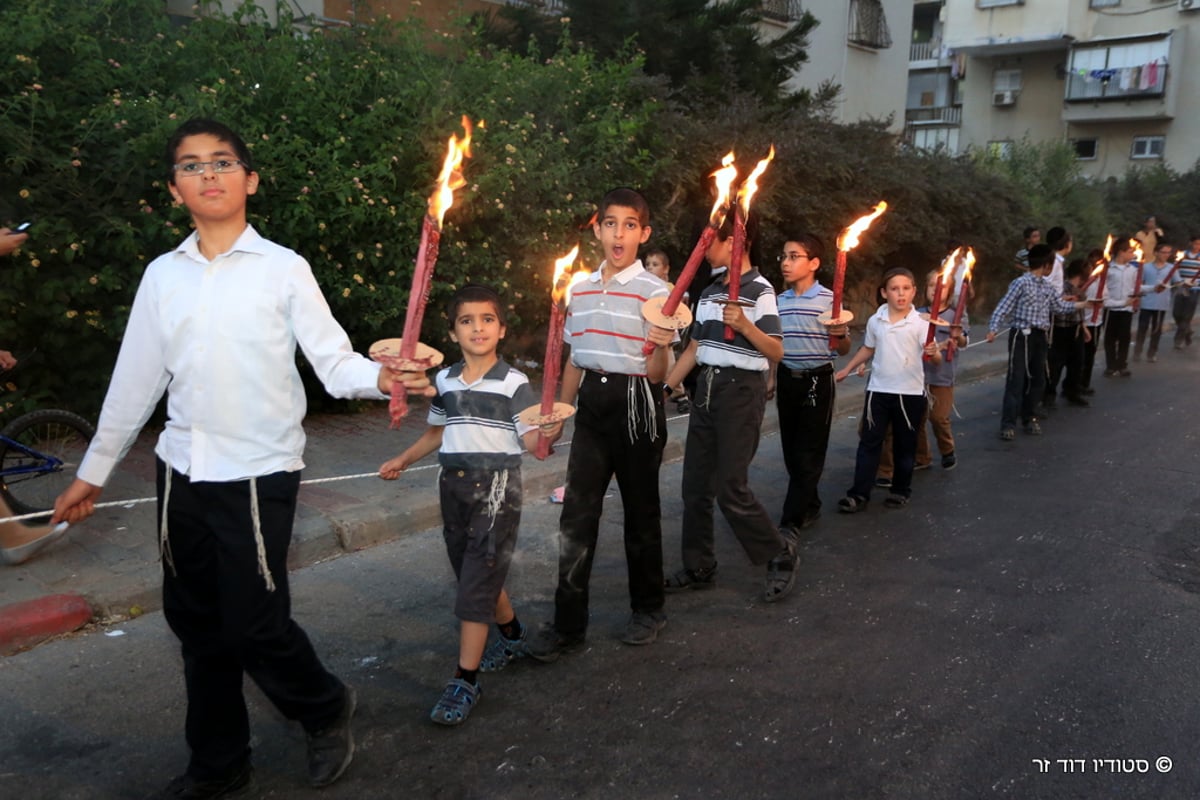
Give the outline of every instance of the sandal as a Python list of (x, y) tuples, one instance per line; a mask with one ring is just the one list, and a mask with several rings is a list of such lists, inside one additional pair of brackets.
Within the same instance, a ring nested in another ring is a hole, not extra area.
[(839, 512), (848, 514), (855, 513), (865, 510), (868, 502), (866, 498), (860, 498), (852, 495), (848, 495), (838, 500), (838, 508)]
[(528, 654), (527, 630), (523, 624), (518, 639), (512, 640), (500, 635), (486, 648), (481, 660), (479, 668), (480, 672), (494, 672), (502, 670), (515, 660), (522, 658)]
[(769, 603), (781, 600), (789, 594), (795, 586), (796, 572), (795, 568), (800, 560), (793, 546), (789, 543), (787, 549), (768, 562), (764, 600)]
[(479, 684), (474, 684), (459, 678), (454, 678), (449, 681), (445, 688), (441, 697), (431, 712), (431, 720), (436, 723), (451, 726), (456, 726), (462, 724), (481, 695), (481, 688)]
[(717, 566), (715, 562), (711, 568), (693, 570), (685, 568), (678, 571), (664, 579), (664, 590), (669, 593), (682, 591), (690, 589), (699, 590), (705, 590), (715, 588)]
[(909, 502), (909, 497), (898, 494), (890, 494), (884, 501), (884, 506), (893, 509), (898, 509), (907, 506)]

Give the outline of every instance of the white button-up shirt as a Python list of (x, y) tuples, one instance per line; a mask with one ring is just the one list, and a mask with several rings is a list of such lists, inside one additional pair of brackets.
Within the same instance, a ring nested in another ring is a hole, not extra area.
[(380, 366), (353, 351), (348, 336), (334, 318), (305, 258), (262, 237), (249, 225), (230, 250), (209, 261), (200, 253), (196, 234), (148, 265), (136, 295), (96, 433), (77, 475), (93, 485), (104, 485), (166, 390), (168, 419), (155, 453), (171, 467), (197, 481), (230, 481), (303, 468), (305, 395), (295, 360), (297, 343), (332, 396), (386, 399), (377, 387)]

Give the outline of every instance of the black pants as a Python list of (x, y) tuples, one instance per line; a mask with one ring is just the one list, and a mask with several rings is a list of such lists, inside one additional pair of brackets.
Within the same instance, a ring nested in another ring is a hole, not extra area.
[(1090, 337), (1083, 344), (1083, 360), (1080, 375), (1080, 389), (1090, 389), (1096, 354), (1099, 344), (1099, 339), (1102, 329), (1100, 325), (1087, 325), (1086, 330), (1090, 333)]
[(1192, 323), (1200, 296), (1200, 292), (1189, 289), (1177, 289), (1172, 301), (1172, 315), (1176, 325), (1176, 329), (1174, 337), (1174, 346), (1178, 348), (1191, 344), (1192, 336)]
[[(185, 734), (192, 753), (187, 773), (200, 780), (227, 776), (250, 758), (249, 718), (243, 695), (243, 674), (248, 674), (285, 717), (300, 721), (308, 732), (320, 731), (335, 719), (345, 704), (346, 686), (323, 667), (304, 631), (291, 619), (287, 559), (301, 473), (274, 473), (257, 479), (260, 522), (266, 558), (276, 589), (269, 592), (259, 569), (251, 512), (250, 482), (195, 482), (173, 470), (168, 505), (169, 547), (175, 569), (164, 564), (163, 604), (166, 621), (181, 642), (188, 702)], [(160, 520), (166, 467), (160, 459), (157, 464)]]
[(1105, 322), (1104, 343), (1107, 371), (1118, 371), (1127, 370), (1133, 317), (1132, 311), (1121, 311), (1106, 309), (1105, 314)]
[(1047, 400), (1053, 400), (1056, 396), (1059, 382), (1062, 378), (1062, 395), (1068, 398), (1079, 398), (1083, 387), (1082, 374), (1084, 359), (1084, 330), (1081, 323), (1069, 326), (1057, 326), (1053, 328), (1047, 356), (1048, 374), (1044, 394)]
[(1147, 353), (1150, 358), (1155, 357), (1158, 351), (1166, 311), (1141, 309), (1138, 316), (1138, 327), (1136, 337), (1135, 355), (1140, 358), (1148, 336), (1149, 338), (1149, 348)]
[[(587, 371), (580, 387), (560, 525), (559, 578), (556, 593), (555, 627), (561, 635), (584, 634), (588, 625), (589, 585), (605, 492), (614, 474), (621, 494), (624, 514), (624, 538), (631, 607), (634, 612), (655, 612), (664, 606), (662, 540), (659, 471), (667, 434), (661, 384), (650, 384), (646, 379), (617, 374), (603, 375)], [(652, 420), (656, 437), (645, 429)]]
[(869, 499), (879, 468), (881, 453), (890, 428), (893, 459), (892, 484), (890, 493), (910, 497), (918, 434), (922, 430), (928, 402), (925, 395), (905, 395), (868, 391), (864, 404), (860, 440), (857, 448), (853, 484), (847, 495), (863, 500)]
[(1036, 417), (1035, 405), (1043, 398), (1046, 372), (1047, 335), (1044, 330), (1030, 328), (1028, 334), (1016, 328), (1009, 330), (1009, 360), (1002, 409), (1001, 429), (1014, 428), (1019, 414), (1022, 422), (1027, 423)]
[(801, 526), (805, 519), (819, 514), (821, 506), (818, 488), (826, 457), (836, 390), (832, 365), (796, 374), (781, 364), (777, 369), (776, 396), (780, 441), (789, 480), (780, 520), (780, 526)]
[(753, 564), (764, 564), (786, 548), (783, 537), (748, 485), (748, 470), (760, 440), (762, 419), (765, 411), (766, 373), (733, 368), (704, 366), (700, 374), (690, 413), (682, 480), (683, 518), (681, 543), (684, 568), (693, 570), (710, 569), (716, 564), (713, 513), (714, 499)]

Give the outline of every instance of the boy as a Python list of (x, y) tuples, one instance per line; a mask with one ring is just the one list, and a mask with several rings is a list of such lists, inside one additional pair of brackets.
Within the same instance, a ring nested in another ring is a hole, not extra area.
[[(654, 248), (647, 251), (645, 258), (646, 269), (652, 274), (667, 284), (669, 291), (675, 288), (669, 279), (670, 264), (669, 257), (663, 249)], [(684, 388), (680, 387), (674, 392), (668, 392), (677, 409), (681, 413), (688, 413), (691, 406)], [(673, 345), (668, 351), (667, 373), (672, 368), (676, 360), (675, 349)], [(690, 305), (688, 292), (685, 292), (682, 297), (682, 302), (686, 305)]]
[[(740, 263), (732, 263), (733, 220), (728, 218), (705, 255), (712, 265), (730, 265), (722, 280), (710, 284), (700, 296), (689, 343), (666, 382), (674, 387), (698, 364), (700, 370), (688, 427), (683, 472), (682, 568), (667, 579), (666, 586), (671, 591), (714, 587), (717, 570), (712, 519), (714, 498), (753, 565), (768, 565), (764, 597), (767, 602), (782, 600), (795, 586), (796, 542), (781, 533), (748, 485), (748, 469), (758, 446), (766, 399), (768, 369), (783, 357), (782, 334), (774, 289), (751, 264), (750, 255), (757, 228), (757, 217), (751, 215), (746, 224), (746, 244)], [(740, 304), (729, 302), (728, 284), (731, 279), (739, 281)], [(732, 342), (725, 339), (726, 325), (734, 331)]]
[(1052, 313), (1066, 313), (1085, 306), (1083, 300), (1077, 303), (1064, 300), (1045, 278), (1054, 264), (1054, 253), (1048, 245), (1038, 244), (1030, 249), (1030, 271), (1013, 281), (991, 317), (986, 341), (993, 342), (1002, 325), (1009, 323), (1009, 360), (1002, 408), (1000, 438), (1006, 441), (1014, 441), (1017, 416), (1021, 416), (1026, 432), (1031, 435), (1040, 435), (1042, 431), (1034, 409), (1036, 402), (1043, 397), (1046, 370), (1047, 336)]
[(1152, 363), (1157, 361), (1157, 354), (1164, 320), (1170, 298), (1166, 290), (1165, 279), (1173, 267), (1170, 261), (1175, 251), (1173, 246), (1159, 242), (1154, 255), (1154, 261), (1144, 265), (1139, 293), (1141, 295), (1134, 360), (1140, 360), (1149, 333), (1149, 348), (1147, 352), (1147, 360)]
[(1014, 261), (1017, 268), (1026, 271), (1029, 267), (1029, 249), (1041, 242), (1041, 232), (1039, 228), (1030, 226), (1024, 229), (1023, 233), (1024, 243), (1024, 247), (1016, 253)]
[[(620, 640), (631, 645), (651, 644), (666, 623), (662, 578), (661, 511), (657, 476), (667, 435), (661, 388), (673, 331), (648, 325), (642, 317), (642, 305), (652, 297), (667, 296), (667, 285), (644, 269), (636, 251), (650, 237), (649, 207), (642, 195), (630, 188), (613, 189), (603, 198), (593, 229), (606, 257), (600, 267), (572, 290), (564, 327), (571, 349), (563, 372), (561, 402), (577, 404), (560, 525), (559, 574), (553, 623), (544, 625), (528, 643), (529, 656), (547, 663), (584, 643), (588, 623), (589, 581), (598, 537), (604, 494), (615, 473), (624, 509), (624, 537), (632, 615)], [(641, 353), (647, 339), (657, 345), (649, 357)]]
[(912, 304), (916, 294), (915, 278), (908, 269), (892, 268), (884, 273), (880, 294), (887, 303), (868, 319), (863, 345), (834, 378), (840, 382), (870, 359), (873, 367), (868, 383), (859, 443), (857, 448), (853, 485), (837, 505), (840, 513), (856, 513), (865, 510), (874, 484), (885, 437), (890, 425), (893, 441), (894, 474), (889, 496), (884, 501), (885, 507), (899, 509), (908, 505), (911, 497), (911, 483), (915, 457), (917, 430), (914, 422), (922, 419), (926, 410), (923, 353), (936, 362), (941, 359), (937, 342), (925, 343), (930, 323), (922, 318)]
[[(334, 319), (304, 258), (263, 238), (246, 222), (246, 204), (260, 184), (244, 141), (224, 124), (197, 118), (180, 125), (166, 147), (168, 189), (190, 212), (196, 232), (148, 266), (136, 295), (95, 436), (71, 486), (57, 498), (52, 520), (75, 523), (91, 514), (106, 482), (167, 389), (167, 422), (156, 446), (164, 616), (181, 642), (188, 701), (186, 735), (192, 753), (186, 773), (171, 781), (160, 797), (218, 798), (246, 786), (252, 778), (249, 722), (241, 685), (246, 672), (286, 718), (298, 720), (307, 732), (309, 780), (318, 787), (334, 783), (350, 763), (354, 748), (350, 725), (356, 693), (324, 668), (303, 630), (291, 619), (287, 557), (303, 460), (305, 395), (295, 363), (296, 342), (329, 392), (335, 396), (386, 399), (397, 376), (352, 351), (347, 335)], [(418, 392), (424, 376), (407, 376), (408, 390)]]
[[(1058, 385), (1061, 377), (1063, 394), (1070, 405), (1085, 407), (1091, 404), (1082, 396), (1084, 352), (1091, 335), (1082, 324), (1085, 311), (1076, 310), (1068, 314), (1053, 314), (1047, 355), (1048, 375), (1042, 401), (1043, 409), (1052, 410), (1057, 406)], [(1073, 238), (1064, 228), (1057, 226), (1049, 230), (1047, 242), (1054, 251), (1054, 263), (1047, 279), (1053, 289), (1060, 293), (1073, 294), (1087, 277), (1081, 262), (1076, 267), (1074, 279), (1066, 268), (1066, 260), (1073, 248)]]
[[(786, 239), (779, 260), (784, 281), (788, 287), (778, 298), (778, 307), (783, 336), (783, 357), (780, 364), (772, 368), (767, 389), (767, 398), (776, 395), (780, 440), (789, 479), (779, 527), (795, 540), (800, 529), (814, 524), (820, 516), (821, 502), (818, 490), (827, 452), (835, 398), (832, 361), (849, 351), (850, 343), (846, 324), (831, 328), (818, 321), (818, 315), (832, 311), (832, 292), (817, 282), (816, 275), (821, 266), (824, 252), (823, 242), (811, 234), (798, 234)], [(836, 337), (836, 346), (830, 347), (830, 336)]]
[(1103, 297), (1104, 313), (1104, 344), (1106, 360), (1105, 377), (1129, 377), (1128, 362), (1133, 313), (1133, 299), (1137, 293), (1137, 269), (1131, 261), (1134, 254), (1132, 240), (1126, 234), (1115, 238), (1113, 258), (1108, 268)]
[[(525, 653), (526, 634), (503, 587), (516, 541), (522, 502), (520, 465), (523, 448), (536, 452), (539, 430), (518, 423), (519, 413), (537, 402), (525, 376), (498, 358), (497, 347), (507, 331), (502, 302), (493, 289), (469, 284), (458, 291), (450, 303), (451, 339), (462, 348), (463, 360), (436, 374), (436, 394), (429, 410), (427, 431), (403, 453), (380, 466), (380, 477), (392, 481), (419, 459), (438, 449), (440, 496), (447, 551), (458, 582), (455, 615), (461, 620), (458, 667), (430, 715), (435, 724), (456, 725), (463, 723), (482, 693), (476, 676), (479, 670), (496, 671)], [(500, 635), (484, 656), (489, 623), (495, 621)], [(543, 432), (555, 439), (561, 430), (561, 421)]]
[(1173, 343), (1174, 349), (1181, 350), (1185, 345), (1190, 346), (1193, 337), (1192, 324), (1200, 292), (1200, 234), (1193, 234), (1190, 238), (1190, 244), (1179, 263), (1177, 274), (1178, 281), (1173, 289), (1174, 295), (1172, 302), (1172, 315), (1176, 325)]

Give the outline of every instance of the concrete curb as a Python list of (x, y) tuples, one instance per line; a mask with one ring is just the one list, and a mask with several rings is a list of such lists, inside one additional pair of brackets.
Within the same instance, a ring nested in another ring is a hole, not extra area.
[[(297, 518), (289, 559), (290, 571), (327, 559), (388, 542), (413, 533), (438, 526), (441, 520), (439, 500), (429, 481), (403, 487), (403, 499), (392, 502), (362, 502), (325, 513)], [(148, 582), (124, 575), (123, 588), (106, 579), (107, 599), (89, 598), (79, 594), (55, 594), (0, 607), (0, 654), (6, 655), (34, 645), (51, 637), (78, 629), (92, 619), (126, 615), (134, 605), (148, 611), (160, 608), (161, 598), (157, 580)], [(527, 502), (543, 498), (564, 481), (567, 451), (562, 448), (543, 463), (528, 458), (523, 466), (523, 486)], [(1005, 372), (1006, 362), (1001, 344), (997, 350), (960, 367), (957, 380), (961, 384)], [(668, 419), (668, 440), (663, 457), (664, 463), (683, 458), (688, 416), (678, 415)], [(840, 384), (834, 415), (843, 416), (860, 412), (863, 403), (862, 382)], [(779, 424), (771, 401), (762, 426), (762, 435), (777, 433)]]

